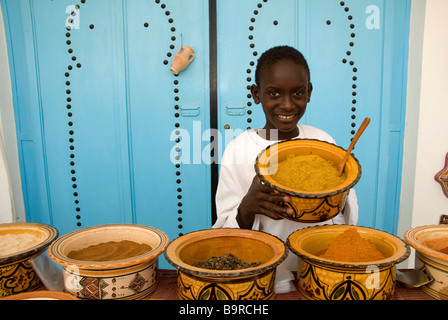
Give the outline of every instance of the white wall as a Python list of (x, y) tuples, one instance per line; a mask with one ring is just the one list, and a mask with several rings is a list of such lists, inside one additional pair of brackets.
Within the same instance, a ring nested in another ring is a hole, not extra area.
[(4, 26), (1, 8), (0, 9), (0, 223), (5, 223), (15, 221), (24, 221), (25, 216), (21, 188), (20, 175), (18, 159), (17, 143), (12, 98), (10, 78)]
[(422, 70), (420, 100), (419, 131), (417, 149), (414, 202), (412, 225), (417, 226), (425, 224), (437, 224), (441, 214), (448, 214), (448, 198), (443, 194), (441, 186), (434, 179), (434, 175), (444, 167), (445, 157), (448, 152), (448, 39), (447, 31), (448, 27), (448, 0), (427, 0), (422, 62)]
[[(448, 41), (447, 33), (448, 23), (446, 16), (448, 12), (448, 0), (413, 0), (411, 26), (406, 121), (404, 145), (402, 188), (398, 234), (402, 237), (409, 228), (429, 224), (438, 224), (441, 214), (448, 214), (448, 199), (443, 193), (440, 184), (435, 181), (434, 176), (443, 168), (448, 148)], [(409, 267), (413, 267), (414, 253), (412, 249), (412, 254), (408, 262)]]
[[(440, 186), (434, 179), (435, 174), (443, 168), (448, 149), (448, 38), (446, 33), (448, 29), (448, 20), (445, 16), (448, 12), (448, 0), (414, 0), (411, 21), (411, 33), (407, 103), (407, 112), (404, 151), (402, 194), (400, 213), (400, 226), (404, 228), (428, 224), (439, 224), (440, 214), (448, 214), (448, 198), (444, 195)], [(420, 24), (424, 21), (424, 29)]]

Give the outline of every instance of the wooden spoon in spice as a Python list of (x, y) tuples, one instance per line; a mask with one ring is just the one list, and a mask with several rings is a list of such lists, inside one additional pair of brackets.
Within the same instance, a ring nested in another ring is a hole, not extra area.
[(366, 128), (369, 124), (371, 119), (367, 117), (366, 117), (359, 128), (354, 137), (342, 161), (338, 164), (337, 168), (339, 171), (339, 176), (341, 176), (344, 168), (349, 156), (358, 140)]

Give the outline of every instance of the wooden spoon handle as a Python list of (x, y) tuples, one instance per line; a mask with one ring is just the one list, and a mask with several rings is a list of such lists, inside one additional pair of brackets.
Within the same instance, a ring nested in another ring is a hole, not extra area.
[(360, 137), (369, 124), (371, 119), (367, 117), (366, 117), (359, 128), (354, 137), (342, 161), (339, 165), (339, 176), (341, 176), (346, 162), (354, 147)]

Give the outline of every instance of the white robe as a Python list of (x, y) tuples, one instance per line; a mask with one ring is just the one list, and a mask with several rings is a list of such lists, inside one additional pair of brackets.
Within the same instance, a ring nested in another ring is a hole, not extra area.
[[(266, 140), (258, 135), (258, 129), (252, 129), (246, 131), (229, 143), (224, 152), (221, 163), (219, 181), (216, 196), (217, 219), (212, 228), (239, 228), (236, 218), (238, 208), (242, 199), (247, 193), (256, 174), (254, 166), (257, 156), (268, 146), (279, 141)], [(349, 194), (344, 209), (344, 214), (340, 214), (331, 220), (320, 223), (308, 224), (300, 223), (284, 219), (280, 220), (274, 220), (262, 215), (256, 215), (252, 229), (266, 232), (273, 235), (286, 242), (287, 237), (294, 231), (305, 227), (328, 224), (343, 224), (356, 225), (358, 218), (358, 207), (356, 193), (352, 188)], [(298, 257), (290, 251), (288, 256), (282, 264), (277, 268), (276, 283), (276, 292), (280, 293), (295, 290), (292, 284), (293, 275), (290, 271), (297, 271), (298, 263)], [(324, 131), (307, 125), (298, 125), (299, 131), (298, 139), (317, 139), (335, 144), (334, 139)]]

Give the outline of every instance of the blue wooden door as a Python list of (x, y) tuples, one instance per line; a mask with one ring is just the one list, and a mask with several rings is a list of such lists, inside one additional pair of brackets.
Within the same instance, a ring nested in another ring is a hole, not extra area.
[[(327, 130), (343, 148), (347, 146), (365, 116), (373, 120), (354, 151), (363, 168), (363, 177), (356, 187), (360, 208), (359, 224), (395, 232), (398, 219), (405, 98), (410, 0), (258, 0), (114, 0), (57, 0), (0, 0), (6, 27), (23, 189), (27, 220), (53, 224), (63, 233), (93, 225), (124, 222), (150, 225), (164, 230), (172, 240), (180, 234), (211, 226), (213, 190), (217, 166), (210, 166), (210, 135), (225, 146), (230, 128), (235, 135), (249, 127), (260, 127), (265, 123), (261, 108), (253, 104), (248, 88), (253, 82), (256, 61), (260, 54), (273, 45), (288, 44), (299, 48), (308, 58), (314, 90), (311, 101), (303, 122)], [(195, 57), (189, 67), (176, 76), (170, 72), (171, 61), (180, 47), (189, 45), (194, 49)], [(220, 134), (212, 131), (215, 126)]]
[[(63, 234), (79, 228), (108, 223), (135, 223), (153, 226), (162, 230), (172, 239), (183, 233), (211, 227), (210, 169), (205, 160), (193, 163), (180, 155), (188, 153), (188, 134), (199, 124), (204, 130), (209, 127), (208, 16), (208, 4), (201, 0), (178, 1), (108, 0), (82, 1), (2, 0), (1, 4), (6, 23), (23, 187), (27, 221), (50, 223)], [(188, 45), (195, 49), (195, 58), (188, 68), (176, 77), (170, 70), (171, 61), (182, 45)], [(199, 150), (209, 143), (205, 134), (199, 141)]]
[(284, 44), (296, 47), (304, 54), (310, 64), (313, 93), (302, 123), (312, 125), (329, 132), (340, 146), (347, 148), (357, 129), (366, 116), (373, 120), (353, 152), (361, 163), (363, 171), (362, 179), (356, 187), (360, 207), (359, 224), (381, 229), (395, 233), (397, 228), (400, 190), (403, 131), (404, 132), (407, 61), (407, 48), (410, 8), (410, 0), (385, 1), (381, 0), (294, 0), (258, 1), (218, 0), (218, 102), (219, 116), (218, 125), (221, 131), (262, 127), (265, 121), (261, 106), (253, 104), (249, 89), (254, 80), (256, 60), (267, 49), (273, 46)]

